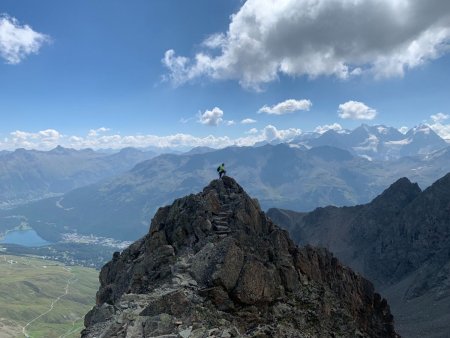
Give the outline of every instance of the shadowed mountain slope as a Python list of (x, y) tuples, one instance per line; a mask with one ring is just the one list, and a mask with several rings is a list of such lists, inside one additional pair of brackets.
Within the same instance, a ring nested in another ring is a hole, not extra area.
[(67, 192), (73, 189), (99, 181), (122, 173), (132, 168), (135, 164), (151, 158), (155, 154), (131, 148), (125, 148), (114, 154), (107, 154), (96, 152), (91, 149), (76, 150), (59, 146), (49, 151), (43, 151), (19, 149), (13, 152), (4, 153), (0, 158), (0, 207), (7, 207), (29, 201)]
[[(310, 213), (297, 213), (290, 211), (274, 209), (269, 210), (268, 214), (274, 221), (290, 230), (297, 242), (323, 246), (334, 252), (339, 259), (375, 282), (376, 286), (392, 300), (394, 312), (399, 319), (399, 330), (408, 337), (447, 337), (450, 332), (450, 242), (450, 174), (447, 174), (422, 192), (417, 185), (404, 178), (397, 181), (369, 204), (342, 208), (331, 207), (319, 208)], [(439, 328), (431, 331), (432, 327)]]

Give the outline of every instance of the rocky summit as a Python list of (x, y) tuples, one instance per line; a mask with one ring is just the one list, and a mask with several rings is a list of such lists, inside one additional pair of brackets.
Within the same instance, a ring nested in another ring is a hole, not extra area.
[(149, 233), (121, 253), (115, 253), (112, 260), (100, 272), (100, 288), (97, 294), (97, 304), (85, 317), (85, 327), (81, 337), (181, 337), (185, 338), (218, 337), (398, 337), (394, 330), (393, 319), (387, 302), (376, 293), (371, 283), (341, 264), (329, 251), (309, 247), (299, 248), (290, 239), (288, 233), (277, 226), (262, 211), (257, 200), (251, 198), (233, 178), (225, 177), (221, 180), (214, 180), (200, 193), (175, 200), (172, 205), (160, 208), (152, 220)]

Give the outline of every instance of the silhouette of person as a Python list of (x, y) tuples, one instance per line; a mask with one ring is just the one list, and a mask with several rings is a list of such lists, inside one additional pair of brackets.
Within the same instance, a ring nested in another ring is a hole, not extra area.
[(224, 163), (222, 163), (217, 169), (218, 175), (219, 173), (219, 177), (221, 180), (222, 176), (224, 176), (226, 173), (226, 169), (225, 171)]

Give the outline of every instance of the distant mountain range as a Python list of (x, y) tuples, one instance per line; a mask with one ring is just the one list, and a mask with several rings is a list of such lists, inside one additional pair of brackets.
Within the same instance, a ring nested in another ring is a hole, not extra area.
[(450, 329), (450, 173), (422, 191), (416, 183), (412, 183), (406, 178), (401, 178), (368, 204), (342, 208), (332, 207), (319, 208), (309, 213), (298, 213), (293, 211), (278, 209), (269, 209), (268, 214), (273, 221), (289, 230), (296, 241), (301, 244), (308, 244), (325, 247), (334, 253), (341, 260), (373, 281), (391, 305), (396, 319), (396, 326), (405, 337), (448, 337)]
[(390, 160), (408, 156), (425, 155), (443, 148), (447, 147), (449, 144), (432, 130), (428, 125), (423, 124), (411, 129), (404, 135), (395, 128), (381, 125), (370, 126), (363, 123), (361, 126), (351, 131), (347, 130), (339, 130), (341, 131), (330, 130), (322, 134), (314, 133), (310, 133), (302, 135), (292, 142), (310, 147), (314, 147), (327, 145), (336, 147), (347, 150), (355, 155), (364, 157), (373, 160)]
[(259, 199), (262, 208), (278, 207), (304, 211), (309, 211), (319, 206), (334, 205), (339, 206), (366, 203), (380, 193), (393, 181), (407, 175), (425, 187), (450, 170), (450, 147), (425, 156), (407, 157), (392, 161), (372, 161), (353, 155), (348, 151), (328, 146), (317, 147), (309, 149), (294, 145), (280, 144), (257, 147), (231, 147), (219, 150), (183, 155), (165, 154), (140, 163), (128, 172), (107, 180), (73, 190), (63, 195), (27, 204), (11, 210), (0, 212), (0, 223), (8, 226), (24, 220), (48, 240), (58, 240), (61, 233), (77, 231), (82, 234), (92, 234), (124, 240), (133, 240), (144, 234), (148, 228), (148, 221), (160, 207), (180, 196), (198, 191), (215, 177), (217, 164), (225, 161), (228, 174), (233, 177), (253, 195)]
[(42, 151), (19, 149), (12, 152), (1, 152), (0, 157), (0, 207), (7, 207), (52, 195), (64, 193), (76, 188), (87, 185), (124, 172), (130, 169), (136, 164), (156, 155), (152, 152), (146, 152), (132, 148), (125, 148), (118, 152), (111, 154), (96, 152), (91, 149), (77, 150), (65, 148), (59, 146), (50, 151)]
[[(19, 149), (15, 151), (0, 151), (0, 208), (3, 208), (67, 192), (76, 188), (95, 183), (112, 176), (125, 172), (138, 163), (164, 153), (170, 153), (174, 155), (199, 155), (217, 151), (208, 147), (196, 147), (184, 153), (176, 152), (172, 149), (150, 147), (144, 150), (125, 148), (118, 152), (111, 149), (105, 149), (101, 151), (95, 151), (91, 149), (77, 150), (65, 148), (59, 146), (51, 151), (42, 151)], [(370, 126), (364, 124), (353, 130), (342, 130), (338, 131), (330, 130), (322, 134), (314, 132), (304, 133), (292, 141), (289, 145), (303, 149), (308, 149), (324, 146), (336, 147), (348, 151), (351, 155), (365, 158), (371, 160), (394, 160), (409, 156), (426, 155), (436, 151), (445, 149), (449, 145), (441, 138), (427, 125), (421, 125), (410, 130), (405, 134), (400, 133), (397, 129), (380, 125)], [(280, 142), (275, 140), (270, 143), (274, 146)], [(255, 146), (257, 148), (268, 143), (262, 143)]]

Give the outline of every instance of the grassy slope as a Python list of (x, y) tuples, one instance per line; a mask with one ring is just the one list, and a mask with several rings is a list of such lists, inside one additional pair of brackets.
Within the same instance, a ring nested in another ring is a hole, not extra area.
[[(43, 337), (47, 338), (64, 336), (65, 337), (77, 337), (83, 326), (83, 317), (95, 302), (95, 294), (98, 288), (98, 270), (79, 267), (67, 268), (57, 263), (36, 258), (8, 256), (0, 256), (0, 332), (0, 337), (25, 337), (21, 332), (23, 326), (42, 314), (47, 313), (31, 323), (26, 329), (28, 335), (34, 338)], [(46, 313), (51, 307), (52, 301), (62, 296), (54, 305), (52, 310)], [(9, 330), (11, 334), (5, 334)], [(11, 332), (19, 332), (18, 335)]]

